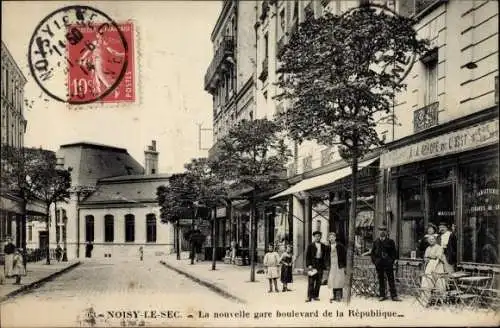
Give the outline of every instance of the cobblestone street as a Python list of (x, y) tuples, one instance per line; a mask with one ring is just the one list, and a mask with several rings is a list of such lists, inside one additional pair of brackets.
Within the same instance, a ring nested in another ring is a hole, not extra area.
[[(158, 325), (173, 324), (175, 318), (168, 318), (176, 315), (175, 311), (180, 311), (184, 318), (196, 309), (205, 309), (226, 308), (234, 303), (199, 285), (185, 277), (163, 267), (157, 261), (143, 262), (129, 260), (112, 262), (98, 261), (86, 261), (73, 270), (25, 294), (4, 302), (1, 306), (2, 326), (8, 327), (15, 326), (21, 327), (32, 326), (71, 326), (80, 325), (85, 318), (89, 308), (93, 308), (97, 315), (103, 314), (103, 317), (96, 317), (96, 324), (119, 326), (124, 324), (132, 326), (138, 325), (143, 320), (146, 325)], [(120, 311), (141, 311), (135, 319), (135, 314), (125, 313)], [(124, 323), (123, 316), (127, 319)], [(151, 312), (157, 310), (157, 314)]]

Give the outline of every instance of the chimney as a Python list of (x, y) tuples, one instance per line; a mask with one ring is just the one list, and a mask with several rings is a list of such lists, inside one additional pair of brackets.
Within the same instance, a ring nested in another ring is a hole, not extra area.
[(145, 174), (148, 175), (157, 174), (158, 172), (158, 160), (159, 154), (156, 150), (156, 140), (152, 140), (151, 145), (150, 144), (144, 152), (145, 154)]

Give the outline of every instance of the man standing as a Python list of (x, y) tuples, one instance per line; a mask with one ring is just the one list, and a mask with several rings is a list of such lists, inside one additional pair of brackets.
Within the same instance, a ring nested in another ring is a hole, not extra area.
[(312, 299), (319, 300), (319, 295), (320, 287), (322, 282), (323, 272), (326, 266), (326, 261), (328, 250), (327, 246), (320, 242), (322, 234), (319, 230), (313, 233), (313, 242), (307, 247), (306, 254), (306, 264), (308, 271), (308, 293), (307, 297), (306, 302), (310, 302)]
[(439, 227), (439, 232), (440, 234), (437, 241), (443, 249), (445, 255), (446, 261), (444, 264), (446, 272), (450, 273), (455, 271), (454, 267), (457, 262), (457, 238), (454, 232), (450, 231), (447, 226), (446, 222), (440, 222)]
[(372, 262), (374, 263), (377, 272), (379, 284), (379, 291), (380, 301), (384, 301), (387, 300), (386, 291), (386, 281), (385, 277), (387, 276), (391, 297), (393, 301), (401, 301), (397, 295), (395, 284), (394, 271), (393, 265), (397, 259), (397, 252), (395, 242), (391, 239), (388, 236), (386, 227), (382, 226), (379, 229), (379, 238), (374, 241), (371, 253)]

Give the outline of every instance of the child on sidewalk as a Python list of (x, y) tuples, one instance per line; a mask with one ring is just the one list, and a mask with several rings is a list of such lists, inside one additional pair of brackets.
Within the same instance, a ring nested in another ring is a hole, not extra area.
[(281, 268), (281, 281), (283, 285), (283, 292), (290, 291), (292, 290), (288, 289), (288, 284), (293, 282), (292, 273), (292, 246), (290, 245), (286, 245), (285, 251), (282, 255), (280, 260)]
[(266, 268), (267, 277), (269, 280), (269, 291), (267, 292), (272, 292), (273, 282), (275, 288), (275, 292), (278, 292), (277, 279), (279, 275), (279, 263), (280, 261), (278, 253), (275, 250), (273, 244), (269, 244), (268, 248), (268, 252), (264, 256), (263, 264)]
[(21, 285), (21, 276), (25, 274), (25, 270), (23, 262), (22, 251), (23, 250), (17, 249), (15, 252), (13, 260), (13, 266), (12, 273), (13, 275), (16, 279), (15, 284), (19, 285), (20, 283)]

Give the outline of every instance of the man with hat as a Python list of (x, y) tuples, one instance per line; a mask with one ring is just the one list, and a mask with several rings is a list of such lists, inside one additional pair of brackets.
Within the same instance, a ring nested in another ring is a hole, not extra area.
[(379, 226), (379, 238), (374, 241), (371, 253), (372, 262), (374, 263), (378, 276), (380, 301), (384, 301), (387, 300), (386, 291), (386, 281), (385, 277), (387, 276), (391, 297), (393, 301), (401, 301), (397, 295), (395, 284), (394, 271), (394, 264), (398, 256), (394, 240), (390, 239), (387, 233), (387, 228), (384, 226)]
[(326, 267), (326, 262), (328, 250), (327, 246), (320, 242), (322, 234), (320, 231), (315, 231), (313, 234), (313, 242), (307, 247), (306, 252), (306, 264), (308, 271), (308, 292), (306, 302), (310, 302), (312, 299), (319, 300), (319, 293), (323, 275), (323, 271)]
[(455, 271), (454, 267), (457, 262), (457, 239), (455, 233), (449, 230), (448, 226), (446, 222), (440, 222), (438, 227), (440, 235), (438, 237), (437, 242), (443, 249), (446, 261), (444, 262), (445, 271), (450, 273)]

